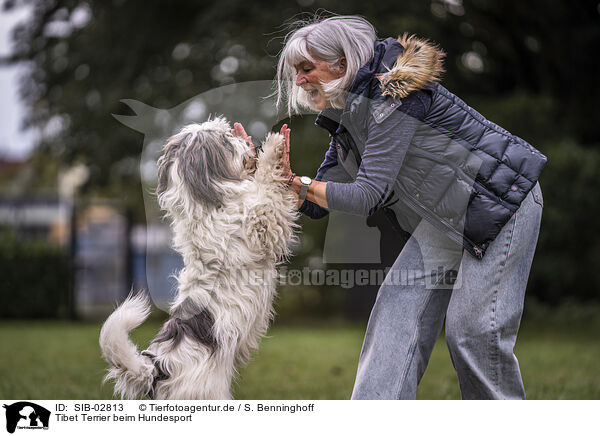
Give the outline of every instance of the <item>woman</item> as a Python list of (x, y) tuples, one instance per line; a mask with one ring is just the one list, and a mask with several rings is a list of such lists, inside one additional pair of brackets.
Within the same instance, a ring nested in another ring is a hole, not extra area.
[[(304, 25), (288, 35), (278, 63), (279, 102), (286, 100), (290, 113), (304, 106), (320, 111), (315, 124), (329, 131), (332, 142), (314, 179), (293, 175), (287, 156), (282, 161), (290, 176), (289, 187), (299, 194), (300, 211), (313, 218), (321, 218), (331, 210), (368, 216), (383, 207), (398, 228), (412, 233), (381, 286), (368, 323), (352, 399), (413, 399), (445, 318), (445, 338), (458, 376), (462, 399), (523, 399), (525, 394), (518, 363), (513, 350), (522, 313), (526, 285), (538, 237), (543, 200), (537, 179), (547, 159), (529, 144), (492, 123), (439, 84), (444, 53), (427, 41), (405, 35), (398, 39), (377, 40), (372, 24), (359, 17), (336, 16)], [(283, 128), (288, 149), (290, 130)]]

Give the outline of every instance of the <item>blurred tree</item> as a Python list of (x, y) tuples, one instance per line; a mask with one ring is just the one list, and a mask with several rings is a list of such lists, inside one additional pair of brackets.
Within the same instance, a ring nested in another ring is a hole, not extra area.
[(500, 100), (514, 94), (530, 95), (531, 103), (521, 114), (521, 120), (539, 120), (538, 108), (546, 116), (543, 123), (545, 128), (530, 129), (525, 125), (519, 125), (520, 133), (531, 138), (532, 142), (567, 136), (585, 145), (597, 144), (600, 137), (600, 125), (597, 120), (595, 107), (600, 96), (597, 80), (600, 75), (600, 64), (592, 54), (600, 50), (600, 6), (596, 0), (546, 2), (541, 0), (522, 2), (514, 0), (444, 0), (431, 3), (432, 10), (440, 22), (436, 39), (454, 56), (448, 61), (449, 76), (455, 79), (461, 96), (480, 96)]
[[(65, 165), (83, 161), (91, 169), (87, 189), (113, 195), (134, 206), (139, 222), (144, 219), (139, 170), (142, 137), (113, 119), (111, 113), (131, 113), (119, 100), (125, 98), (137, 99), (155, 107), (169, 108), (212, 88), (234, 82), (269, 79), (274, 76), (277, 56), (285, 30), (281, 23), (321, 8), (340, 14), (361, 14), (375, 25), (381, 38), (411, 32), (438, 42), (447, 53), (444, 85), (490, 118), (544, 150), (566, 138), (590, 149), (600, 143), (600, 126), (594, 104), (600, 99), (598, 83), (600, 64), (595, 58), (600, 45), (600, 11), (597, 0), (547, 2), (540, 0), (440, 0), (403, 2), (381, 0), (373, 3), (356, 0), (301, 0), (276, 3), (268, 0), (204, 2), (181, 0), (166, 2), (75, 0), (4, 0), (4, 8), (29, 7), (32, 12), (29, 20), (14, 30), (12, 55), (0, 61), (5, 64), (21, 62), (28, 67), (21, 84), (21, 94), (29, 111), (24, 124), (42, 132), (34, 161), (41, 168), (51, 159)], [(295, 145), (292, 158), (295, 172), (311, 174), (321, 161), (327, 142), (326, 134), (310, 126), (313, 117), (292, 118)], [(310, 240), (303, 249), (303, 255), (316, 255), (314, 247), (322, 247), (325, 224), (303, 221)], [(584, 210), (557, 210), (566, 222), (579, 222), (577, 214)], [(566, 177), (574, 168), (566, 165), (553, 167)], [(558, 240), (544, 242), (550, 254), (557, 249)], [(580, 195), (594, 196), (588, 187), (576, 186)], [(553, 187), (561, 183), (552, 175)], [(567, 154), (557, 153), (558, 158), (570, 158)]]
[(362, 14), (372, 21), (382, 37), (409, 31), (437, 40), (448, 53), (445, 84), (463, 97), (473, 96), (473, 101), (501, 102), (515, 93), (530, 96), (531, 105), (523, 105), (519, 119), (540, 119), (530, 112), (543, 100), (544, 119), (531, 130), (521, 120), (517, 133), (534, 142), (545, 134), (568, 136), (584, 144), (600, 139), (600, 123), (591, 122), (600, 90), (594, 83), (600, 75), (600, 64), (594, 58), (600, 43), (600, 20), (597, 1), (522, 3), (514, 0), (442, 0), (406, 2), (399, 8), (397, 2), (380, 1), (366, 4), (357, 0), (335, 0), (283, 2), (275, 9), (269, 1), (261, 0), (250, 3), (228, 0), (217, 3), (188, 1), (156, 2), (77, 0), (5, 0), (4, 9), (26, 6), (32, 9), (31, 19), (14, 30), (13, 54), (4, 63), (26, 62), (29, 72), (22, 77), (21, 94), (29, 110), (24, 124), (42, 131), (38, 153), (56, 156), (63, 164), (81, 160), (91, 166), (90, 186), (134, 186), (139, 189), (137, 163), (141, 142), (135, 133), (115, 122), (110, 114), (127, 111), (118, 101), (122, 98), (133, 98), (161, 108), (173, 106), (203, 91), (235, 81), (267, 79), (272, 77), (282, 34), (282, 23), (303, 11), (320, 7), (340, 13)]
[[(27, 61), (30, 70), (23, 78), (21, 92), (30, 110), (25, 124), (42, 130), (41, 148), (67, 163), (79, 158), (91, 164), (93, 171), (89, 184), (107, 184), (110, 178), (130, 182), (136, 167), (130, 159), (138, 154), (140, 143), (131, 132), (115, 123), (110, 114), (124, 110), (118, 99), (135, 98), (155, 106), (172, 106), (200, 92), (229, 82), (270, 78), (274, 72), (275, 55), (279, 49), (282, 22), (307, 9), (289, 1), (276, 8), (266, 0), (247, 3), (231, 0), (218, 3), (183, 1), (163, 2), (55, 0), (6, 0), (5, 9), (26, 5), (32, 9), (31, 19), (15, 30), (13, 53), (5, 62)], [(517, 91), (552, 97), (553, 118), (548, 125), (561, 126), (561, 132), (585, 143), (599, 137), (600, 125), (589, 121), (600, 89), (593, 85), (599, 74), (600, 64), (593, 59), (600, 42), (600, 18), (596, 0), (550, 3), (534, 0), (537, 5), (515, 1), (485, 0), (441, 0), (408, 2), (399, 7), (396, 2), (322, 1), (305, 1), (299, 3), (343, 13), (363, 14), (375, 24), (381, 36), (395, 35), (405, 31), (415, 32), (439, 41), (448, 54), (446, 83), (460, 94), (502, 98)]]
[(296, 5), (273, 9), (270, 3), (264, 0), (248, 4), (229, 0), (218, 3), (181, 1), (163, 2), (53, 0), (47, 1), (17, 0), (4, 2), (5, 10), (21, 6), (32, 8), (31, 18), (14, 30), (12, 55), (4, 63), (24, 63), (28, 71), (22, 78), (20, 93), (28, 109), (25, 126), (37, 129), (42, 133), (36, 153), (58, 159), (63, 165), (80, 161), (87, 164), (91, 171), (88, 188), (101, 188), (120, 195), (125, 201), (138, 203), (138, 211), (143, 212), (141, 201), (138, 162), (142, 144), (139, 135), (115, 121), (110, 114), (129, 111), (119, 100), (125, 98), (137, 99), (156, 107), (168, 108), (206, 90), (232, 82), (270, 78), (274, 75), (275, 56), (279, 46), (270, 34), (280, 26), (282, 16), (291, 16), (302, 10)]

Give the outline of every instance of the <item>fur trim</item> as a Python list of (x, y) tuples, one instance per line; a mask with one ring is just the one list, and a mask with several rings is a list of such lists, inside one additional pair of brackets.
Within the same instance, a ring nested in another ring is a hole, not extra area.
[(445, 53), (435, 44), (425, 39), (416, 38), (418, 37), (406, 33), (398, 38), (398, 42), (404, 47), (404, 50), (398, 58), (390, 71), (377, 76), (380, 82), (382, 90), (382, 95), (388, 95), (394, 98), (403, 98), (412, 92), (425, 88), (429, 83), (439, 81), (444, 70), (443, 65), (443, 60)]

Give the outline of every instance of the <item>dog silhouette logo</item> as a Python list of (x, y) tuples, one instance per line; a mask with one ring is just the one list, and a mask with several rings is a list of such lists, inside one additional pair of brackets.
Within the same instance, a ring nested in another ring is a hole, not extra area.
[(14, 433), (17, 428), (22, 429), (48, 429), (51, 412), (48, 410), (34, 403), (22, 401), (8, 405), (2, 405), (6, 410), (6, 428), (9, 433)]

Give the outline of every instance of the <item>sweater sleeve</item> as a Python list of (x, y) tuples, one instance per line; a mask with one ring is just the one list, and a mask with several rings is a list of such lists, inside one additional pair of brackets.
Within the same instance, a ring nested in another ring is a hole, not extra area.
[[(318, 181), (335, 181), (348, 183), (352, 181), (352, 179), (348, 173), (344, 170), (342, 166), (338, 164), (337, 155), (337, 151), (335, 142), (332, 138), (324, 160), (320, 166), (314, 179)], [(313, 219), (319, 219), (327, 216), (329, 212), (328, 209), (322, 207), (312, 202), (305, 200), (299, 209), (299, 211)]]
[(367, 126), (367, 138), (361, 162), (356, 179), (352, 183), (327, 182), (326, 197), (329, 209), (356, 215), (367, 216), (371, 215), (382, 206), (392, 191), (406, 153), (416, 130), (420, 122), (425, 116), (426, 107), (421, 96), (412, 95), (402, 100), (401, 106), (380, 123), (376, 122), (370, 114)]

